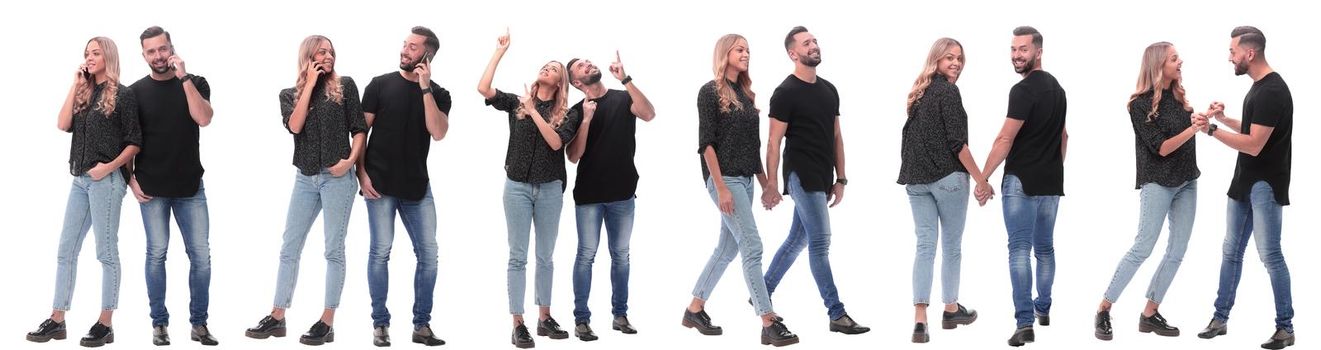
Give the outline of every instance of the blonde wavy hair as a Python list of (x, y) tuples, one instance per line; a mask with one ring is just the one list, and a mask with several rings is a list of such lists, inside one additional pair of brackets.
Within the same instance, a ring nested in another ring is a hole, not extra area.
[[(923, 69), (915, 81), (907, 99), (907, 107), (910, 108), (919, 100), (924, 96), (924, 92), (930, 85), (933, 79), (937, 73), (939, 62), (949, 50), (956, 46), (962, 49), (961, 43), (954, 39), (946, 37), (942, 37), (934, 42), (929, 52)], [(966, 56), (961, 55), (958, 59), (962, 66), (966, 62)]]
[[(737, 97), (736, 92), (726, 79), (725, 74), (728, 64), (729, 54), (740, 40), (748, 42), (743, 36), (736, 34), (727, 34), (719, 38), (715, 46), (713, 56), (713, 69), (716, 92), (719, 98), (720, 112), (729, 113), (734, 110), (741, 110), (745, 107)], [(735, 82), (749, 99), (755, 101), (755, 94), (751, 89), (752, 84), (749, 72), (745, 71), (738, 74)]]
[[(1173, 48), (1173, 44), (1168, 42), (1158, 42), (1150, 45), (1145, 49), (1137, 82), (1136, 91), (1129, 97), (1128, 106), (1140, 96), (1148, 92), (1154, 91), (1150, 112), (1147, 115), (1147, 122), (1153, 122), (1157, 116), (1159, 103), (1163, 97), (1163, 91), (1158, 87), (1164, 79), (1164, 66), (1169, 57), (1169, 49)], [(1185, 97), (1185, 90), (1180, 80), (1173, 80), (1170, 85), (1173, 91), (1175, 100), (1181, 103), (1185, 111), (1193, 111)]]
[[(89, 46), (94, 41), (100, 46), (104, 60), (106, 80), (106, 85), (95, 108), (101, 111), (108, 118), (114, 112), (117, 102), (117, 95), (119, 87), (120, 69), (119, 58), (116, 45), (112, 40), (106, 37), (94, 37), (87, 42)], [(96, 83), (87, 79), (79, 79), (74, 99), (74, 114), (80, 113), (92, 106), (91, 100)], [(85, 52), (85, 57), (90, 53)]]
[[(304, 39), (300, 45), (298, 61), (299, 68), (295, 86), (295, 103), (301, 95), (306, 82), (306, 72), (313, 68), (312, 62), (318, 49), (323, 41), (327, 43), (331, 44), (331, 55), (334, 51), (333, 44), (327, 37), (320, 35), (311, 35)], [(343, 104), (343, 88), (341, 84), (337, 70), (333, 70), (325, 80), (325, 95), (329, 100), (338, 104)]]
[[(554, 64), (559, 70), (561, 78), (556, 82), (555, 93), (551, 100), (554, 107), (551, 111), (551, 116), (550, 125), (554, 128), (558, 128), (563, 124), (568, 108), (568, 97), (569, 75), (563, 63), (552, 60), (547, 64)], [(530, 90), (528, 98), (535, 98), (537, 92), (542, 84), (533, 84)]]

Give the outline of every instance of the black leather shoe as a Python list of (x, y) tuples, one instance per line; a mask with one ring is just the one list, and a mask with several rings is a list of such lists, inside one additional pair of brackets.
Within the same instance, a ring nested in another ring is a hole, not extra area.
[(436, 336), (428, 324), (423, 324), (425, 325), (416, 326), (412, 335), (412, 342), (425, 345), (426, 346), (437, 346), (444, 345), (446, 342)]
[(914, 329), (911, 340), (914, 343), (925, 343), (929, 342), (929, 335), (927, 331), (926, 323), (916, 323)]
[(537, 335), (540, 336), (546, 336), (552, 339), (567, 339), (569, 335), (567, 331), (563, 330), (559, 324), (552, 318), (548, 318), (545, 320), (538, 320)]
[(48, 318), (40, 324), (37, 330), (27, 333), (26, 338), (28, 341), (42, 343), (46, 342), (52, 339), (61, 340), (66, 339), (67, 335), (66, 327), (64, 322), (56, 322)]
[(373, 345), (377, 347), (388, 347), (392, 345), (389, 334), (389, 326), (375, 326), (373, 333)]
[(299, 342), (303, 344), (315, 346), (333, 342), (335, 333), (332, 327), (319, 320), (315, 324), (310, 327), (309, 331), (301, 336)]
[(1050, 316), (1047, 314), (1038, 313), (1038, 312), (1034, 310), (1034, 314), (1037, 320), (1038, 325), (1043, 326), (1050, 326)]
[(870, 328), (862, 326), (856, 323), (851, 317), (845, 314), (839, 318), (831, 321), (829, 325), (829, 330), (832, 332), (837, 332), (850, 335), (857, 334), (861, 334), (870, 331)]
[(1261, 347), (1265, 349), (1284, 349), (1284, 348), (1295, 344), (1295, 337), (1294, 333), (1282, 329), (1278, 329), (1266, 343), (1261, 344)]
[(600, 339), (593, 331), (588, 323), (578, 323), (575, 327), (575, 336), (579, 338), (582, 341), (594, 341)]
[(521, 323), (514, 328), (511, 338), (512, 343), (516, 348), (525, 349), (535, 347), (535, 342), (529, 331), (525, 325)]
[(114, 341), (114, 333), (111, 328), (102, 324), (99, 321), (92, 326), (87, 335), (81, 338), (80, 345), (84, 347), (98, 347), (115, 342)]
[(618, 316), (613, 319), (612, 325), (612, 330), (616, 330), (621, 332), (625, 334), (636, 334), (637, 332), (636, 328), (633, 327), (627, 317), (628, 316)]
[(206, 325), (197, 325), (192, 327), (190, 336), (190, 340), (199, 342), (205, 346), (215, 346), (219, 344), (218, 340), (210, 332)]
[(1170, 326), (1165, 318), (1156, 311), (1151, 317), (1143, 316), (1140, 317), (1139, 327), (1139, 331), (1143, 333), (1150, 333), (1154, 332), (1158, 335), (1170, 337), (1176, 337), (1181, 333), (1177, 327)]
[(702, 335), (721, 335), (723, 332), (722, 328), (711, 324), (711, 320), (708, 314), (703, 310), (693, 313), (685, 309), (684, 315), (682, 321), (682, 326), (689, 328), (696, 328)]
[(954, 329), (959, 325), (969, 325), (977, 320), (978, 314), (975, 310), (968, 309), (960, 304), (956, 304), (958, 309), (954, 312), (942, 312), (942, 329)]
[(1018, 328), (1008, 340), (1008, 345), (1014, 347), (1019, 347), (1025, 345), (1025, 344), (1034, 342), (1035, 338), (1034, 331), (1032, 326), (1025, 326), (1027, 327)]
[(257, 326), (246, 330), (245, 335), (250, 338), (259, 339), (265, 339), (272, 336), (279, 337), (284, 337), (287, 333), (287, 327), (284, 319), (275, 319), (269, 315), (260, 320)]
[(170, 345), (170, 339), (168, 333), (167, 327), (164, 325), (157, 325), (153, 327), (153, 335), (152, 340), (153, 344), (157, 346), (161, 346)]
[(1108, 310), (1104, 311), (1101, 311), (1096, 314), (1094, 322), (1095, 328), (1094, 334), (1097, 339), (1101, 340), (1108, 341), (1113, 339), (1113, 332), (1110, 315)]
[(1204, 339), (1211, 339), (1217, 336), (1227, 334), (1227, 324), (1223, 320), (1213, 319), (1202, 331), (1198, 333), (1198, 337)]
[(799, 339), (796, 335), (789, 331), (785, 325), (778, 321), (773, 321), (770, 326), (763, 327), (761, 335), (761, 345), (772, 345), (776, 347), (780, 347), (798, 343)]

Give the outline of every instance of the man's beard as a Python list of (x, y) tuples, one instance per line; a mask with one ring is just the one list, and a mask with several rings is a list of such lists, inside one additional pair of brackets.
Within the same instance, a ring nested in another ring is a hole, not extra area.
[(586, 85), (593, 85), (599, 83), (602, 79), (603, 75), (599, 70), (593, 74), (589, 74), (583, 78), (582, 83)]
[(1022, 68), (1015, 66), (1015, 72), (1020, 74), (1028, 72), (1034, 69), (1037, 61), (1037, 57), (1033, 57), (1029, 59), (1025, 59), (1025, 62)]
[(1234, 71), (1236, 76), (1240, 76), (1248, 73), (1249, 67), (1246, 60), (1238, 61), (1234, 66)]

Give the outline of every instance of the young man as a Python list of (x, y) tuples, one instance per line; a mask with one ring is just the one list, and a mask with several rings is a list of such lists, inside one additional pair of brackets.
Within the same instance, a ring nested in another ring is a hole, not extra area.
[(363, 99), (363, 110), (370, 135), (365, 154), (357, 168), (357, 174), (368, 211), (371, 239), (368, 263), (368, 279), (374, 331), (373, 343), (377, 346), (391, 346), (388, 328), (391, 316), (386, 306), (389, 282), (388, 263), (394, 239), (395, 214), (399, 214), (409, 235), (417, 261), (414, 277), (413, 333), (411, 342), (434, 346), (446, 344), (429, 328), (437, 270), (436, 212), (426, 163), (431, 142), (443, 139), (448, 129), (448, 113), (451, 107), (450, 94), (431, 80), (430, 60), (438, 51), (439, 41), (434, 31), (418, 25), (412, 28), (399, 53), (399, 70), (376, 77), (366, 86)]
[(590, 291), (592, 266), (600, 240), (600, 227), (605, 226), (611, 259), (612, 309), (613, 320), (611, 328), (630, 335), (637, 332), (627, 318), (629, 263), (629, 245), (634, 220), (635, 196), (639, 177), (634, 161), (636, 120), (651, 121), (655, 116), (654, 107), (625, 72), (617, 51), (616, 59), (609, 68), (611, 73), (627, 90), (607, 90), (601, 82), (602, 72), (589, 60), (572, 59), (566, 66), (569, 73), (570, 84), (585, 94), (585, 99), (571, 108), (583, 113), (583, 102), (592, 101), (597, 107), (594, 113), (583, 115), (582, 123), (569, 147), (567, 157), (578, 165), (574, 193), (579, 244), (573, 273), (573, 286), (575, 297), (575, 335), (585, 342), (597, 339), (589, 324), (591, 314), (587, 305)]
[(1223, 246), (1223, 258), (1213, 320), (1197, 336), (1207, 339), (1226, 334), (1229, 313), (1235, 301), (1236, 291), (1242, 275), (1243, 256), (1250, 237), (1255, 233), (1258, 253), (1268, 272), (1275, 300), (1276, 316), (1276, 330), (1262, 347), (1266, 349), (1281, 349), (1295, 344), (1290, 274), (1283, 255), (1281, 242), (1283, 206), (1289, 204), (1288, 192), (1291, 175), (1291, 149), (1293, 105), (1289, 88), (1280, 75), (1272, 69), (1265, 57), (1266, 39), (1263, 33), (1255, 27), (1243, 26), (1231, 30), (1230, 61), (1234, 66), (1236, 75), (1248, 75), (1255, 81), (1244, 99), (1241, 120), (1225, 117), (1223, 103), (1213, 103), (1211, 107), (1214, 118), (1227, 127), (1222, 129), (1211, 123), (1204, 130), (1210, 136), (1239, 152), (1229, 192), (1227, 230)]
[(133, 174), (128, 183), (140, 205), (147, 246), (145, 271), (153, 331), (153, 344), (158, 346), (171, 344), (167, 329), (169, 316), (165, 303), (166, 289), (166, 260), (170, 237), (169, 221), (172, 213), (179, 228), (190, 263), (189, 271), (191, 340), (207, 345), (217, 345), (218, 341), (207, 328), (211, 268), (210, 263), (208, 206), (202, 179), (204, 170), (200, 162), (199, 147), (199, 128), (209, 125), (214, 114), (209, 102), (210, 90), (206, 78), (187, 73), (185, 63), (175, 52), (170, 35), (160, 27), (152, 26), (139, 35), (143, 58), (151, 69), (151, 73), (130, 86), (138, 99), (139, 117), (144, 146), (133, 161)]
[(784, 194), (790, 195), (794, 201), (793, 223), (788, 236), (771, 261), (764, 277), (768, 293), (772, 293), (804, 247), (808, 248), (810, 268), (820, 294), (828, 311), (830, 331), (851, 334), (867, 333), (870, 329), (855, 322), (846, 312), (834, 282), (829, 260), (829, 249), (831, 233), (828, 209), (842, 202), (846, 183), (844, 146), (839, 119), (839, 93), (831, 82), (817, 76), (816, 68), (822, 61), (816, 38), (804, 27), (798, 26), (789, 31), (784, 43), (789, 58), (794, 62), (795, 70), (775, 90), (770, 101), (770, 128), (766, 159), (768, 183), (762, 197), (764, 207), (771, 209), (783, 199), (779, 185), (780, 144), (784, 139), (788, 140), (784, 153)]
[[(1010, 90), (1007, 117), (984, 164), (983, 176), (988, 179), (1001, 163), (1005, 162), (1005, 172), (1001, 190), (1004, 221), (1008, 232), (1009, 264), (1017, 327), (1007, 344), (1017, 347), (1034, 341), (1033, 322), (1034, 315), (1042, 326), (1050, 325), (1051, 293), (1055, 269), (1054, 259), (1053, 234), (1059, 199), (1063, 194), (1063, 163), (1067, 146), (1067, 132), (1065, 128), (1067, 104), (1065, 92), (1053, 75), (1042, 70), (1042, 35), (1031, 26), (1014, 28), (1011, 49), (1011, 61), (1015, 71), (1024, 77)], [(976, 198), (983, 203), (995, 193), (989, 183), (983, 182), (976, 189)], [(1032, 254), (1037, 258), (1036, 279), (1037, 299), (1032, 299), (1033, 271), (1030, 260)]]

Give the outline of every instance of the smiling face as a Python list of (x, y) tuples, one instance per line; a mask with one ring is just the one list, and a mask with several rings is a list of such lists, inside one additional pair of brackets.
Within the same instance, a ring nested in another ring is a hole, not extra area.
[(959, 77), (963, 68), (965, 60), (962, 47), (958, 45), (951, 45), (941, 57), (937, 60), (937, 72), (946, 77), (952, 82), (956, 81)]
[(1033, 35), (1020, 35), (1013, 38), (1011, 46), (1011, 59), (1015, 72), (1021, 74), (1034, 70), (1037, 66), (1041, 49), (1033, 44)]
[(1235, 76), (1236, 75), (1240, 76), (1248, 73), (1250, 60), (1255, 54), (1255, 50), (1247, 47), (1240, 46), (1240, 37), (1231, 38), (1229, 62), (1233, 64)]
[(1166, 83), (1177, 81), (1181, 81), (1181, 68), (1183, 61), (1174, 46), (1168, 47), (1162, 68), (1162, 73)]
[(104, 74), (106, 70), (105, 53), (100, 44), (96, 41), (90, 41), (85, 47), (84, 56), (86, 69), (89, 74), (96, 75), (100, 75)]
[(584, 59), (573, 61), (573, 67), (568, 67), (573, 72), (572, 77), (574, 78), (572, 85), (580, 89), (588, 85), (592, 85), (600, 82), (602, 78), (602, 73), (597, 66), (593, 64), (590, 60)]
[(411, 71), (415, 67), (422, 62), (428, 51), (425, 45), (426, 37), (421, 35), (414, 34), (410, 34), (403, 43), (400, 52), (400, 70)]
[(334, 72), (335, 54), (335, 50), (329, 40), (321, 40), (314, 49), (310, 60), (315, 63), (320, 63), (323, 71), (327, 74)]
[(143, 58), (148, 63), (151, 70), (157, 74), (164, 74), (168, 72), (173, 68), (169, 64), (169, 58), (174, 55), (173, 48), (165, 34), (141, 40)]
[(790, 58), (796, 62), (798, 62), (808, 67), (817, 67), (822, 61), (820, 50), (817, 39), (809, 32), (802, 32), (793, 35), (793, 43), (789, 50)]
[(562, 79), (563, 75), (563, 65), (557, 61), (550, 61), (544, 65), (539, 71), (537, 79), (537, 83), (549, 86), (557, 86)]
[(747, 72), (749, 68), (750, 56), (750, 51), (748, 47), (748, 43), (743, 39), (738, 39), (733, 46), (728, 52), (727, 63), (726, 61), (727, 67), (734, 69), (737, 73)]

